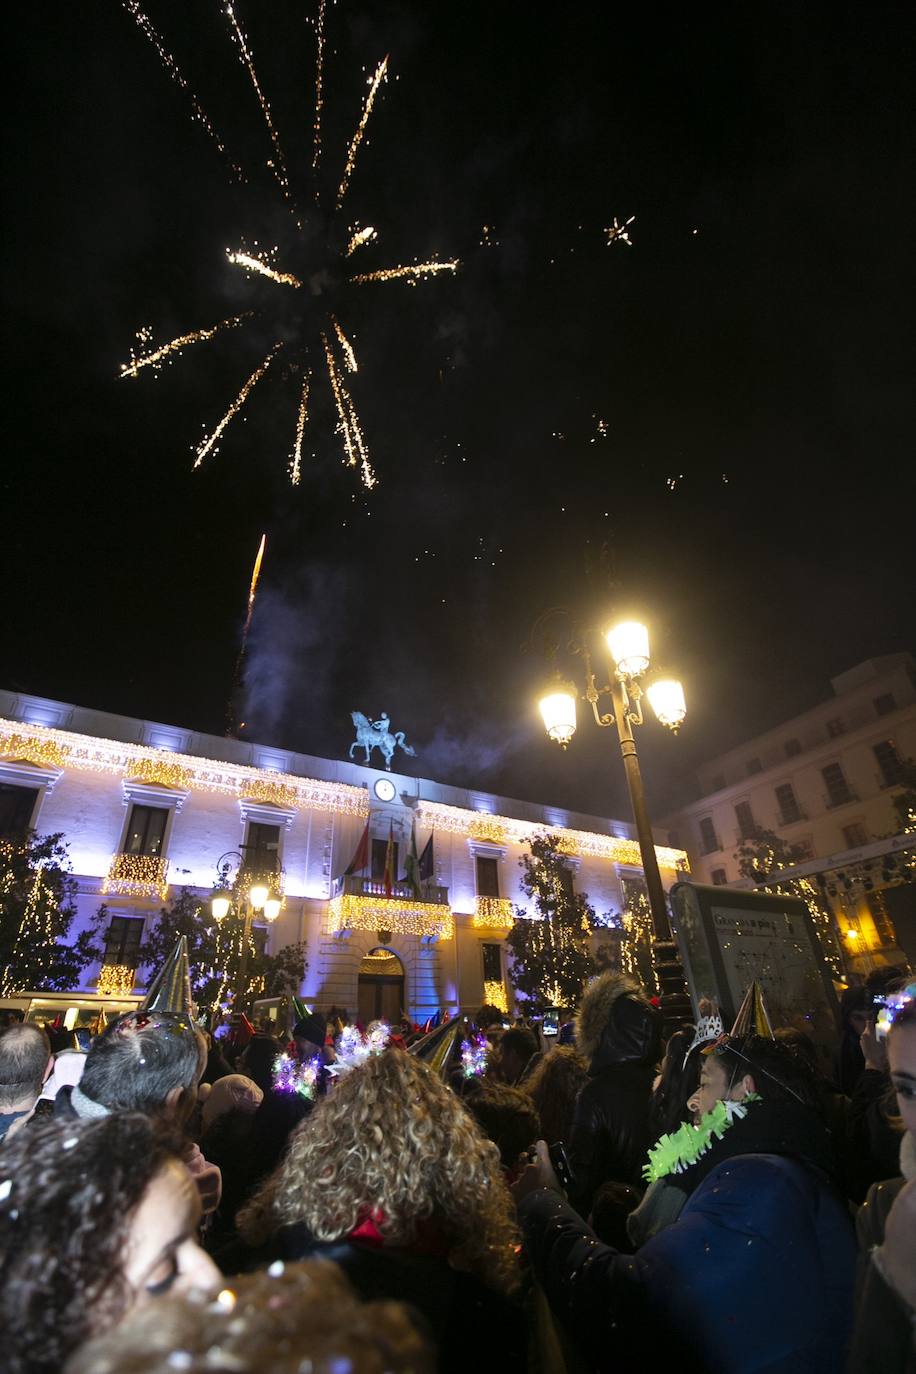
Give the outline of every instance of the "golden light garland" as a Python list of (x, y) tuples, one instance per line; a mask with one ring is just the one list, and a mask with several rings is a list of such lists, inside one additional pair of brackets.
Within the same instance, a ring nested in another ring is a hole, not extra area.
[(482, 842), (488, 842), (498, 845), (506, 845), (508, 837), (505, 826), (498, 820), (488, 815), (484, 816), (476, 814), (471, 821), (468, 832), (472, 839)]
[(354, 284), (364, 284), (376, 282), (385, 282), (401, 279), (408, 279), (414, 284), (424, 277), (444, 271), (456, 272), (459, 265), (459, 260), (451, 260), (444, 262), (432, 260), (426, 262), (381, 269), (351, 277), (350, 281)]
[(0, 738), (0, 756), (8, 758), (16, 762), (27, 762), (37, 766), (64, 769), (67, 761), (66, 751), (52, 739), (35, 738), (29, 735), (16, 733)]
[(130, 966), (115, 964), (103, 964), (99, 974), (96, 992), (99, 996), (120, 997), (130, 995), (134, 986), (136, 970)]
[(448, 940), (454, 936), (454, 920), (450, 909), (439, 904), (412, 902), (406, 899), (340, 895), (330, 901), (328, 907), (329, 929), (332, 933), (350, 929), (358, 929), (376, 931), (383, 929), (395, 933), (423, 936), (436, 936)]
[(240, 800), (272, 805), (285, 809), (299, 809), (299, 795), (295, 786), (290, 783), (265, 779), (246, 786), (240, 793)]
[(188, 769), (174, 761), (168, 753), (151, 758), (140, 759), (130, 771), (129, 781), (136, 781), (163, 786), (176, 790), (190, 790), (192, 783), (191, 775)]
[(337, 194), (337, 207), (340, 208), (346, 195), (352, 173), (354, 169), (357, 153), (364, 136), (368, 122), (380, 83), (386, 76), (389, 58), (386, 54), (370, 81), (370, 87), (367, 95), (362, 114), (355, 131), (348, 151), (341, 182)]
[(495, 929), (510, 929), (514, 922), (514, 912), (512, 903), (507, 899), (488, 896), (477, 896), (475, 900), (475, 907), (471, 922), (474, 927), (481, 927)]
[(485, 980), (483, 986), (483, 1003), (493, 1006), (498, 1010), (504, 1013), (508, 1014), (508, 1002), (504, 982), (495, 980)]
[(166, 898), (168, 891), (167, 872), (169, 863), (165, 857), (118, 853), (112, 856), (108, 872), (101, 889), (102, 894), (127, 895)]
[(210, 436), (205, 438), (197, 448), (194, 469), (198, 468), (206, 456), (217, 444), (221, 435), (245, 403), (251, 391), (265, 374), (278, 351), (284, 347), (283, 342), (279, 341), (273, 345), (265, 357), (244, 383), (237, 397), (231, 404)]
[(206, 341), (225, 329), (236, 327), (253, 315), (254, 311), (247, 311), (240, 314), (223, 320), (212, 326), (188, 333), (178, 337), (147, 354), (136, 356), (131, 350), (131, 361), (121, 365), (120, 377), (136, 377), (141, 369), (148, 366), (157, 366), (163, 359), (181, 351), (185, 347), (195, 343)]

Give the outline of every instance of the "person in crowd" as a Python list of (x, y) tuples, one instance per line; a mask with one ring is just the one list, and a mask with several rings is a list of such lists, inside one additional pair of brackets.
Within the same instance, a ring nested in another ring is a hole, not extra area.
[(232, 1073), (232, 1068), (222, 1051), (218, 1040), (213, 1034), (204, 1033), (207, 1049), (207, 1057), (204, 1071), (200, 1083), (212, 1085), (221, 1078), (227, 1076)]
[(500, 1036), (496, 1067), (503, 1081), (510, 1086), (521, 1086), (534, 1059), (538, 1052), (538, 1043), (534, 1032), (525, 1027), (512, 1027)]
[(49, 1040), (45, 1031), (38, 1026), (16, 1022), (0, 1033), (0, 1139), (14, 1135), (34, 1113), (44, 1085), (54, 1066)]
[(204, 1157), (221, 1171), (222, 1192), (218, 1207), (210, 1220), (206, 1240), (208, 1249), (213, 1250), (233, 1236), (237, 1209), (245, 1202), (258, 1175), (256, 1153), (253, 1143), (253, 1120), (264, 1096), (260, 1087), (243, 1075), (231, 1074), (217, 1080), (202, 1106), (200, 1148)]
[(848, 1097), (852, 1097), (859, 1080), (865, 1069), (864, 1057), (860, 1045), (860, 1039), (867, 1026), (869, 1017), (874, 1011), (872, 996), (866, 986), (850, 986), (841, 993), (839, 1012), (839, 1039), (834, 1058), (833, 1078), (837, 1089)]
[(282, 1052), (283, 1047), (273, 1034), (258, 1031), (253, 1035), (242, 1053), (235, 1061), (235, 1071), (244, 1075), (254, 1081), (264, 1094), (269, 1094), (273, 1084), (273, 1071), (277, 1056)]
[(553, 1308), (595, 1367), (603, 1369), (642, 1359), (649, 1339), (655, 1360), (672, 1359), (678, 1367), (710, 1374), (802, 1374), (841, 1369), (850, 1333), (856, 1246), (847, 1206), (830, 1181), (831, 1154), (828, 1130), (817, 1114), (817, 1093), (809, 1072), (787, 1048), (763, 1036), (725, 1037), (705, 1056), (698, 1095), (699, 1129), (687, 1125), (652, 1148), (646, 1172), (681, 1195), (669, 1221), (630, 1256), (604, 1245), (560, 1195), (543, 1142), (538, 1144), (538, 1159), (514, 1185), (528, 1254)]
[(466, 1106), (484, 1134), (499, 1150), (501, 1163), (508, 1182), (514, 1181), (520, 1157), (532, 1149), (540, 1134), (538, 1114), (531, 1099), (524, 1091), (497, 1082), (489, 1083), (484, 1078), (478, 1091), (466, 1097)]
[(589, 1080), (579, 1093), (571, 1131), (568, 1154), (576, 1180), (573, 1197), (585, 1216), (601, 1183), (614, 1182), (642, 1186), (641, 1172), (650, 1142), (649, 1109), (653, 1083), (661, 1049), (661, 1014), (645, 997), (637, 981), (625, 975), (606, 973), (591, 981), (582, 997), (577, 1019), (577, 1044), (588, 1065)]
[(884, 1374), (890, 1370), (916, 1369), (916, 984), (896, 1015), (887, 1034), (887, 1055), (890, 1080), (896, 1099), (900, 1123), (899, 1176), (872, 1185), (856, 1218), (860, 1255), (857, 1285), (857, 1318), (849, 1366), (850, 1374)]
[(0, 1152), (0, 1327), (3, 1343), (2, 1367), (9, 1374), (59, 1374), (67, 1357), (91, 1335), (114, 1327), (132, 1307), (188, 1286), (218, 1287), (219, 1273), (194, 1240), (201, 1213), (198, 1194), (179, 1158), (180, 1143), (146, 1115), (127, 1112), (90, 1119), (49, 1122), (38, 1132), (21, 1132)]
[(540, 1121), (539, 1135), (549, 1143), (569, 1142), (577, 1097), (588, 1078), (586, 1061), (575, 1047), (558, 1045), (547, 1052), (525, 1080), (524, 1089), (533, 1102)]
[[(93, 1119), (124, 1111), (138, 1111), (171, 1124), (177, 1129), (185, 1129), (197, 1103), (197, 1088), (205, 1065), (205, 1039), (187, 1014), (174, 1012), (137, 1010), (120, 1018), (93, 1040), (79, 1084), (62, 1087), (55, 1098), (55, 1119)], [(188, 1140), (183, 1157), (198, 1186), (204, 1211), (210, 1213), (218, 1205), (221, 1187), (220, 1170), (207, 1162), (197, 1145)]]
[(688, 1103), (697, 1091), (699, 1084), (702, 1045), (695, 1042), (695, 1032), (692, 1027), (675, 1031), (668, 1040), (660, 1074), (655, 1082), (650, 1103), (650, 1133), (653, 1143), (664, 1135), (674, 1132), (683, 1122), (691, 1120), (692, 1116)]
[(251, 1168), (248, 1190), (274, 1170), (284, 1153), (291, 1134), (311, 1112), (314, 1102), (327, 1091), (328, 1081), (324, 1052), (327, 1023), (325, 1017), (316, 1012), (300, 1019), (293, 1028), (294, 1056), (300, 1066), (317, 1059), (321, 1066), (313, 1096), (308, 1096), (274, 1085), (274, 1072), (279, 1051), (275, 1052), (271, 1067), (270, 1082), (253, 1122)]
[(851, 1188), (850, 1195), (854, 1201), (861, 1202), (870, 1185), (896, 1175), (903, 1128), (890, 1083), (886, 1042), (876, 1034), (876, 1017), (872, 1013), (860, 1038), (864, 1069), (856, 1085), (847, 1113), (847, 1156), (850, 1161)]
[(257, 1111), (263, 1099), (264, 1093), (252, 1080), (241, 1074), (229, 1074), (217, 1080), (204, 1102), (202, 1113), (202, 1129), (205, 1134), (213, 1130), (223, 1117), (236, 1113), (249, 1118)]
[(394, 1302), (360, 1302), (339, 1267), (325, 1261), (309, 1260), (294, 1264), (275, 1263), (267, 1270), (238, 1278), (212, 1301), (195, 1294), (180, 1294), (163, 1299), (153, 1308), (137, 1308), (115, 1330), (88, 1343), (68, 1364), (65, 1374), (176, 1374), (176, 1370), (199, 1374), (219, 1368), (241, 1374), (302, 1374), (307, 1371), (347, 1374), (434, 1374), (435, 1365), (430, 1347), (402, 1305)]
[(461, 1102), (426, 1064), (405, 1052), (388, 1049), (345, 1074), (298, 1129), (279, 1168), (238, 1216), (239, 1233), (249, 1248), (219, 1257), (226, 1272), (264, 1262), (323, 1256), (340, 1263), (364, 1299), (398, 1298), (414, 1305), (425, 1316), (439, 1345), (440, 1370), (465, 1372), (479, 1362), (482, 1349), (495, 1367), (524, 1368), (525, 1336), (521, 1310), (511, 1301), (519, 1285), (517, 1257), (518, 1234), (496, 1147), (486, 1139)]

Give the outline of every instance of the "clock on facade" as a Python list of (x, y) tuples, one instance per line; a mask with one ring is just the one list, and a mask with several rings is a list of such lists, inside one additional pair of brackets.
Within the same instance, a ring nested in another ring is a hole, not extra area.
[(396, 795), (396, 787), (392, 780), (388, 778), (380, 778), (375, 782), (373, 790), (377, 798), (384, 802), (389, 802), (393, 800)]

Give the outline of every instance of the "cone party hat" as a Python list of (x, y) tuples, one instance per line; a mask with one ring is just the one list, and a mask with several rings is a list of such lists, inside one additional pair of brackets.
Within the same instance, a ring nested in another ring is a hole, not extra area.
[(164, 965), (151, 984), (139, 1009), (145, 1012), (158, 1011), (191, 1014), (191, 991), (187, 939), (185, 935), (181, 935)]
[(774, 1038), (770, 1019), (764, 1003), (762, 990), (758, 981), (754, 979), (747, 991), (737, 1014), (734, 1024), (730, 1033), (732, 1037), (753, 1034), (771, 1039)]

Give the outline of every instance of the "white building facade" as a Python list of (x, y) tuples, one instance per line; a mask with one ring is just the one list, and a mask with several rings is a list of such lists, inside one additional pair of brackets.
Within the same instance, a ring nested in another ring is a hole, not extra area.
[[(78, 919), (72, 934), (87, 926), (103, 902), (109, 911), (105, 965), (85, 970), (80, 993), (114, 995), (140, 991), (133, 975), (145, 933), (165, 902), (185, 887), (208, 901), (222, 854), (240, 850), (253, 873), (269, 871), (284, 900), (280, 915), (259, 934), (270, 954), (293, 942), (305, 942), (308, 965), (300, 996), (322, 1009), (334, 1004), (366, 1015), (390, 1009), (381, 996), (395, 998), (419, 1022), (438, 1011), (473, 1011), (485, 1000), (513, 1006), (505, 941), (516, 903), (524, 905), (518, 861), (536, 834), (555, 834), (572, 872), (573, 885), (601, 913), (622, 913), (627, 899), (623, 884), (643, 879), (639, 853), (631, 826), (344, 762), (309, 756), (10, 692), (0, 694), (0, 828), (31, 826), (40, 834), (63, 833), (76, 879)], [(413, 832), (420, 852), (433, 837), (433, 871), (417, 902), (409, 885), (397, 882), (388, 896), (382, 878), (389, 838), (396, 844), (396, 875), (402, 875)], [(660, 844), (656, 855), (667, 887), (687, 862), (682, 852)], [(346, 875), (368, 822), (370, 844), (366, 871)], [(370, 953), (383, 974), (395, 974), (394, 992), (384, 993), (385, 978), (365, 974)]]
[(667, 819), (671, 842), (685, 847), (696, 882), (750, 886), (740, 878), (735, 852), (742, 839), (758, 829), (769, 830), (804, 851), (807, 857), (786, 873), (816, 879), (832, 908), (849, 962), (895, 961), (903, 955), (916, 962), (916, 886), (905, 878), (916, 844), (916, 834), (903, 833), (894, 800), (903, 793), (906, 764), (916, 758), (916, 663), (911, 655), (902, 653), (869, 660), (831, 679), (832, 696), (816, 707), (707, 762), (697, 772), (699, 798)]

